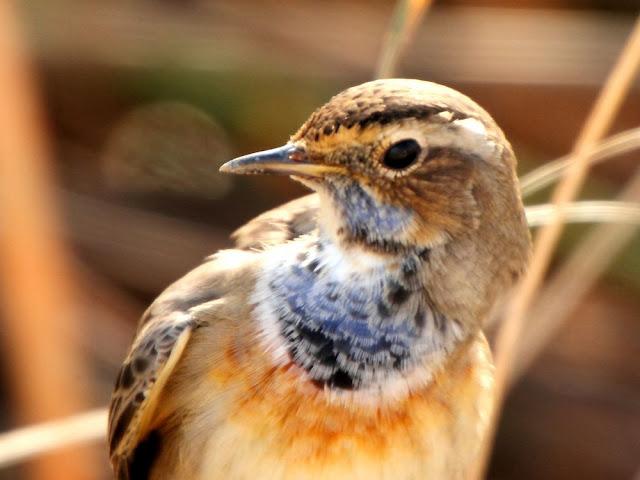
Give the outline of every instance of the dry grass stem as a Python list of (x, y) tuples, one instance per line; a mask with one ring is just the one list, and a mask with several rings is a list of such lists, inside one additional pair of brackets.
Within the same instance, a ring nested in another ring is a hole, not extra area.
[(398, 0), (393, 14), (391, 19), (391, 23), (384, 40), (382, 52), (379, 57), (378, 65), (376, 71), (376, 78), (389, 78), (394, 76), (396, 71), (397, 65), (402, 54), (405, 49), (409, 44), (420, 22), (433, 0)]
[(511, 374), (511, 368), (514, 364), (526, 313), (541, 285), (563, 228), (565, 216), (563, 211), (566, 204), (574, 199), (586, 177), (589, 164), (588, 160), (590, 152), (606, 133), (613, 119), (626, 95), (640, 65), (640, 16), (620, 56), (601, 91), (591, 112), (575, 144), (572, 155), (574, 160), (567, 170), (567, 174), (556, 188), (552, 197), (553, 203), (559, 207), (555, 212), (551, 222), (540, 230), (535, 242), (533, 256), (528, 272), (518, 286), (505, 311), (505, 321), (499, 330), (496, 339), (496, 404), (491, 420), (490, 431), (484, 443), (481, 457), (477, 464), (472, 478), (483, 478), (487, 466), (500, 413)]
[[(559, 179), (574, 160), (573, 155), (568, 155), (548, 163), (522, 176), (520, 180), (521, 190), (523, 198), (527, 197), (550, 185)], [(640, 148), (640, 127), (627, 130), (612, 136), (597, 144), (593, 150), (588, 154), (588, 160), (591, 165), (601, 162), (636, 149)]]
[[(105, 437), (107, 418), (107, 409), (97, 409), (59, 420), (47, 422), (14, 430), (0, 435), (0, 468), (2, 468), (31, 459), (58, 449), (101, 440)], [(66, 474), (58, 478), (68, 478)]]
[[(634, 202), (618, 201), (603, 201), (596, 200), (592, 201), (581, 201), (568, 204), (564, 207), (565, 223), (617, 223), (635, 225), (640, 225), (640, 204)], [(527, 206), (525, 209), (528, 225), (533, 228), (539, 227), (549, 224), (552, 220), (558, 207), (552, 204), (541, 204), (543, 205)]]
[(616, 204), (621, 208), (616, 215), (621, 216), (617, 225), (603, 225), (596, 227), (574, 251), (559, 272), (555, 274), (544, 289), (529, 316), (531, 320), (527, 322), (526, 342), (522, 344), (512, 375), (512, 381), (518, 378), (535, 359), (552, 336), (562, 326), (562, 322), (580, 302), (614, 258), (632, 239), (640, 223), (640, 194), (640, 168), (619, 197), (620, 202), (606, 202)]

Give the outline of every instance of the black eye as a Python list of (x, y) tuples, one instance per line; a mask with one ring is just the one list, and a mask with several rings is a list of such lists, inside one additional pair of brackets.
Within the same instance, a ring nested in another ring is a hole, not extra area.
[(389, 147), (383, 158), (383, 164), (387, 167), (396, 170), (405, 169), (415, 162), (419, 155), (421, 150), (420, 146), (414, 139), (407, 139), (398, 142)]

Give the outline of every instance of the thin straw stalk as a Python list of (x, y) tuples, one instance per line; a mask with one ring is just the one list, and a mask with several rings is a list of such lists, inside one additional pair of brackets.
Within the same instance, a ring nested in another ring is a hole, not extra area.
[(530, 365), (553, 335), (562, 325), (563, 321), (577, 306), (614, 258), (632, 239), (640, 224), (640, 196), (640, 168), (621, 193), (618, 202), (606, 202), (615, 208), (615, 214), (621, 221), (613, 225), (602, 225), (595, 227), (587, 237), (573, 252), (559, 272), (553, 276), (543, 291), (531, 312), (526, 335), (527, 342), (523, 342), (511, 378), (511, 382), (515, 381)]
[[(564, 213), (566, 223), (614, 223), (634, 225), (640, 225), (640, 204), (635, 202), (625, 201), (605, 201), (595, 200), (593, 201), (586, 201), (574, 202), (566, 205)], [(539, 227), (549, 224), (553, 219), (558, 207), (552, 204), (541, 204), (543, 205), (527, 206), (525, 209), (528, 225), (533, 228)]]
[(420, 22), (433, 0), (398, 0), (392, 16), (390, 26), (385, 37), (382, 51), (379, 57), (378, 65), (376, 71), (376, 78), (389, 78), (394, 76), (399, 60), (403, 52), (409, 44)]
[(567, 174), (555, 190), (552, 199), (554, 204), (559, 207), (550, 223), (540, 230), (535, 242), (532, 261), (528, 272), (518, 286), (506, 309), (505, 321), (498, 332), (496, 340), (496, 402), (490, 424), (490, 431), (484, 443), (480, 458), (473, 473), (473, 478), (483, 478), (488, 463), (497, 423), (511, 375), (511, 367), (514, 363), (526, 314), (541, 285), (563, 228), (565, 217), (563, 212), (566, 204), (575, 198), (586, 177), (589, 165), (589, 154), (596, 144), (605, 135), (626, 95), (640, 65), (640, 16), (620, 56), (608, 78), (575, 144), (573, 151), (574, 162), (569, 166)]
[[(546, 164), (522, 176), (520, 180), (521, 191), (523, 198), (530, 196), (561, 178), (564, 173), (574, 160), (573, 155), (567, 155)], [(623, 154), (638, 148), (640, 148), (640, 127), (638, 127), (621, 132), (606, 139), (595, 146), (588, 156), (588, 162), (592, 165), (609, 159), (615, 156)]]
[(99, 441), (105, 437), (107, 420), (107, 409), (102, 408), (85, 412), (59, 420), (51, 421), (17, 429), (0, 435), (0, 469), (11, 465), (31, 459), (56, 450), (71, 446)]

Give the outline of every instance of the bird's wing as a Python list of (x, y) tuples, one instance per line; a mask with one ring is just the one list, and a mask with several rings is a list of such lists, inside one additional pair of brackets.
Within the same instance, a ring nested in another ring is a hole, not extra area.
[(173, 312), (149, 320), (142, 326), (127, 358), (121, 368), (112, 398), (109, 415), (109, 430), (108, 439), (111, 458), (117, 480), (126, 480), (140, 478), (136, 473), (137, 469), (141, 468), (135, 457), (138, 448), (152, 430), (157, 419), (158, 399), (175, 366), (182, 355), (194, 329), (198, 322), (187, 313)]
[[(204, 328), (223, 319), (215, 313), (220, 305), (225, 305), (229, 295), (237, 296), (247, 288), (241, 283), (251, 276), (246, 275), (246, 269), (252, 267), (256, 254), (237, 250), (225, 250), (218, 253), (171, 285), (155, 300), (142, 317), (135, 339), (118, 377), (110, 405), (108, 438), (111, 461), (114, 468), (116, 480), (142, 480), (148, 478), (148, 474), (159, 453), (160, 437), (165, 422), (173, 412), (165, 400), (163, 393), (166, 385), (174, 379), (181, 365), (176, 368)], [(234, 309), (241, 319), (247, 314)]]
[(317, 216), (319, 208), (319, 198), (317, 194), (310, 194), (282, 205), (266, 212), (251, 220), (232, 234), (232, 238), (239, 249), (261, 249), (269, 245), (279, 244), (313, 231), (317, 226)]

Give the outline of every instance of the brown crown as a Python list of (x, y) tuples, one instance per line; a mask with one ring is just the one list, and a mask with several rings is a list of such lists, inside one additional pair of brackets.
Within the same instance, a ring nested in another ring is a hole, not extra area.
[(488, 129), (497, 129), (490, 115), (469, 98), (454, 90), (444, 86), (425, 81), (398, 79), (386, 79), (365, 83), (348, 89), (338, 94), (314, 112), (293, 137), (293, 140), (319, 141), (322, 137), (333, 135), (342, 128), (350, 129), (356, 126), (363, 128), (372, 124), (384, 125), (405, 118), (425, 119), (442, 112), (451, 112), (451, 121), (470, 117), (480, 119)]

